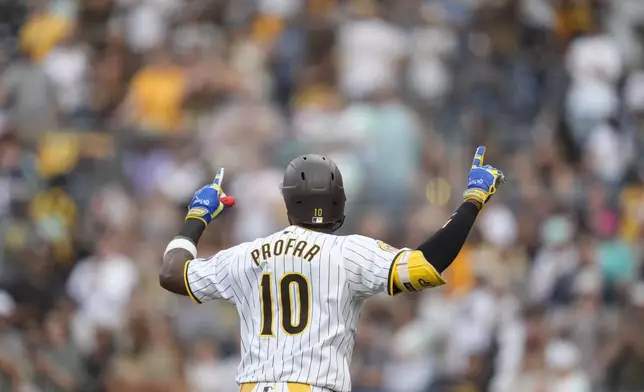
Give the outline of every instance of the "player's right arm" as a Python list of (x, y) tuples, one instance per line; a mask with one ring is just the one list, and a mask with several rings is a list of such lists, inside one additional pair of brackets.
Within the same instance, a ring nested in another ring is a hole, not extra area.
[(349, 285), (357, 294), (370, 295), (385, 291), (391, 296), (407, 291), (419, 291), (427, 288), (439, 286), (445, 283), (441, 275), (451, 264), (461, 250), (479, 212), (496, 191), (497, 186), (504, 182), (504, 177), (501, 171), (483, 163), (486, 147), (479, 147), (476, 152), (468, 179), (468, 185), (464, 195), (464, 201), (443, 227), (415, 249), (407, 249), (397, 250), (379, 241), (359, 236), (350, 236), (345, 242), (343, 254)]
[(206, 227), (226, 208), (232, 207), (235, 202), (234, 198), (225, 195), (221, 187), (224, 173), (223, 168), (218, 171), (214, 181), (197, 191), (191, 201), (188, 212), (181, 230), (178, 234), (168, 245), (164, 254), (162, 267), (159, 274), (159, 283), (165, 289), (176, 294), (191, 297), (194, 301), (199, 303), (208, 299), (227, 298), (226, 287), (222, 285), (226, 280), (226, 269), (221, 264), (223, 251), (208, 259), (197, 258), (197, 244)]

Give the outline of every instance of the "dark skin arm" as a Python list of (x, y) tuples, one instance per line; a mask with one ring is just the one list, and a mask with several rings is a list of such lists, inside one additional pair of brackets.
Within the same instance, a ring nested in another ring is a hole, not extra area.
[[(166, 254), (163, 259), (163, 263), (159, 275), (159, 284), (166, 290), (179, 295), (188, 296), (188, 294), (184, 279), (184, 271), (185, 263), (193, 258), (192, 254), (186, 250), (182, 249), (173, 249)], [(197, 219), (187, 219), (177, 236), (189, 240), (196, 246), (206, 227), (204, 223)]]

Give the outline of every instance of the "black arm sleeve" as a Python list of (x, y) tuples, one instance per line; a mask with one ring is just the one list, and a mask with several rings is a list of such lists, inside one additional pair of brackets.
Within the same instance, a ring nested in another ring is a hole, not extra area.
[(462, 203), (455, 213), (444, 227), (440, 229), (416, 249), (422, 252), (426, 260), (430, 262), (440, 274), (447, 269), (454, 260), (462, 248), (467, 237), (479, 212), (479, 208), (476, 204), (467, 201)]
[(206, 226), (201, 220), (197, 219), (186, 219), (181, 229), (178, 234), (178, 236), (184, 237), (190, 240), (195, 244), (197, 244), (204, 231)]

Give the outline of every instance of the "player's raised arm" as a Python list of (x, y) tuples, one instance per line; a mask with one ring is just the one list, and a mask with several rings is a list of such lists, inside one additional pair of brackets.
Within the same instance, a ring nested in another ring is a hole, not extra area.
[(486, 148), (481, 146), (477, 148), (469, 174), (467, 187), (463, 194), (464, 201), (441, 229), (417, 248), (434, 267), (441, 273), (452, 263), (460, 251), (479, 212), (496, 191), (498, 186), (505, 181), (503, 173), (499, 170), (489, 165), (484, 165), (484, 161)]
[(206, 185), (195, 193), (190, 203), (183, 227), (178, 234), (167, 246), (163, 259), (163, 264), (160, 271), (159, 278), (160, 285), (168, 291), (185, 296), (189, 295), (197, 301), (188, 286), (187, 275), (187, 269), (189, 262), (197, 257), (197, 244), (203, 232), (209, 224), (227, 208), (232, 207), (235, 203), (234, 197), (226, 196), (222, 189), (222, 184), (225, 170), (221, 167), (212, 183)]
[(414, 250), (406, 249), (397, 254), (390, 269), (387, 291), (391, 296), (406, 291), (418, 291), (426, 288), (439, 286), (445, 283), (441, 274), (454, 260), (460, 251), (473, 225), (478, 213), (496, 191), (498, 185), (505, 181), (503, 173), (499, 170), (491, 166), (483, 164), (485, 155), (485, 147), (478, 147), (469, 174), (467, 187), (463, 195), (464, 201), (441, 229)]
[(460, 251), (480, 210), (495, 192), (498, 185), (505, 180), (502, 172), (488, 165), (483, 166), (485, 147), (478, 147), (469, 175), (467, 188), (464, 193), (464, 201), (443, 227), (427, 240), (415, 249), (396, 249), (380, 241), (361, 236), (349, 236), (343, 245), (343, 259), (349, 288), (357, 295), (367, 297), (384, 291), (393, 296), (402, 292), (418, 291), (446, 284), (441, 274), (453, 261)]

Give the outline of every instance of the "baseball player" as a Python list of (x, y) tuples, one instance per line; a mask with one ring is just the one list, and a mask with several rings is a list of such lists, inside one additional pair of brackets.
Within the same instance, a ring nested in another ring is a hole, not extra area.
[(358, 235), (338, 236), (333, 234), (343, 224), (346, 199), (341, 172), (329, 158), (317, 155), (305, 155), (292, 160), (286, 169), (281, 188), (291, 226), (263, 238), (238, 245), (209, 257), (198, 258), (196, 245), (204, 230), (220, 213), (234, 205), (234, 198), (225, 195), (222, 189), (224, 170), (220, 168), (213, 182), (197, 191), (192, 200), (182, 229), (166, 248), (160, 273), (160, 285), (168, 291), (189, 297), (198, 303), (216, 299), (230, 300), (236, 307), (241, 320), (241, 360), (236, 377), (242, 392), (346, 392), (351, 390), (349, 367), (355, 340), (356, 326), (365, 299), (380, 293), (391, 295), (445, 285), (441, 274), (457, 256), (480, 210), (504, 180), (503, 172), (484, 164), (485, 147), (479, 147), (476, 152), (464, 196), (464, 201), (444, 226), (417, 248), (396, 249), (382, 241)]

